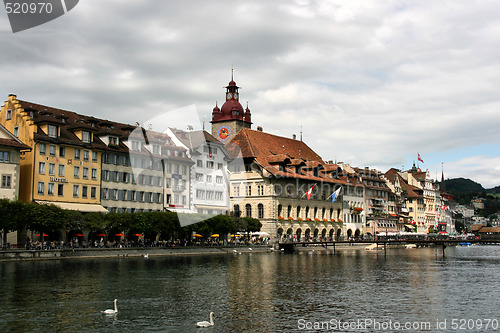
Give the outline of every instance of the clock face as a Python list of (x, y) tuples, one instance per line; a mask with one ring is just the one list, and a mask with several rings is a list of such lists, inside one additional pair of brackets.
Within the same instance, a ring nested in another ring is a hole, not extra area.
[(227, 141), (230, 135), (230, 131), (228, 127), (226, 126), (221, 126), (218, 131), (218, 138), (219, 138), (221, 142), (223, 142)]
[(229, 93), (227, 95), (227, 99), (231, 99), (232, 95), (233, 94)]

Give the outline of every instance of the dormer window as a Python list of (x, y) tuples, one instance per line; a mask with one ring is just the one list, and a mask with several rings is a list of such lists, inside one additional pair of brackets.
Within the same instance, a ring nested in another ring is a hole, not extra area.
[(136, 151), (140, 150), (140, 145), (138, 141), (132, 141), (132, 150), (138, 150)]
[(88, 143), (90, 143), (91, 137), (91, 133), (88, 131), (82, 131), (82, 141)]
[(54, 125), (50, 125), (49, 123), (48, 128), (48, 136), (53, 138), (57, 138), (58, 136), (58, 127)]
[(12, 109), (8, 109), (6, 113), (6, 120), (8, 120), (12, 118)]
[(111, 136), (109, 138), (109, 145), (118, 145), (118, 141), (119, 142), (117, 137)]
[(160, 154), (160, 146), (158, 145), (153, 145), (153, 154), (158, 154), (156, 155)]

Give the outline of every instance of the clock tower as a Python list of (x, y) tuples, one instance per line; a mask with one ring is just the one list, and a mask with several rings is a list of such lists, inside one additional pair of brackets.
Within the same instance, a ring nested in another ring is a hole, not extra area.
[(233, 74), (232, 79), (226, 87), (226, 101), (219, 110), (217, 102), (212, 114), (212, 135), (220, 141), (226, 143), (243, 128), (251, 128), (251, 114), (248, 107), (244, 110), (239, 101), (239, 91), (240, 87), (238, 87), (233, 79)]

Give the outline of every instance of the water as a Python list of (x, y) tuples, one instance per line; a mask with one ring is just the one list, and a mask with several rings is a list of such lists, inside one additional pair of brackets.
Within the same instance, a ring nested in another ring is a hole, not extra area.
[[(406, 249), (389, 250), (386, 256), (362, 250), (338, 250), (334, 252), (313, 251), (294, 254), (272, 253), (253, 253), (171, 257), (84, 259), (0, 263), (0, 330), (7, 332), (298, 332), (390, 332), (403, 331), (394, 327), (395, 323), (413, 325), (428, 324), (408, 331), (451, 332), (459, 331), (455, 325), (463, 324), (473, 332), (491, 332), (500, 319), (497, 310), (500, 306), (500, 288), (497, 282), (500, 276), (500, 246), (473, 246), (446, 248), (446, 257), (442, 258), (440, 248)], [(215, 312), (215, 326), (208, 328), (196, 328), (195, 322), (208, 319), (210, 310)], [(111, 308), (117, 297), (119, 313), (115, 316), (106, 316), (99, 311)], [(368, 324), (373, 321), (373, 326), (354, 326), (354, 322)], [(339, 327), (338, 320), (351, 326)]]

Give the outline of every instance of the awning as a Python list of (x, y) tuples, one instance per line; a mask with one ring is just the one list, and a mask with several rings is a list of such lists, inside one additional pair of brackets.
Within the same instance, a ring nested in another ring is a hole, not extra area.
[(80, 211), (83, 212), (98, 212), (107, 213), (108, 211), (103, 206), (96, 204), (71, 203), (63, 202), (38, 201), (36, 201), (37, 203), (42, 204), (53, 204), (63, 209)]
[(415, 227), (414, 225), (409, 224), (405, 224), (405, 227), (412, 229), (416, 228)]

